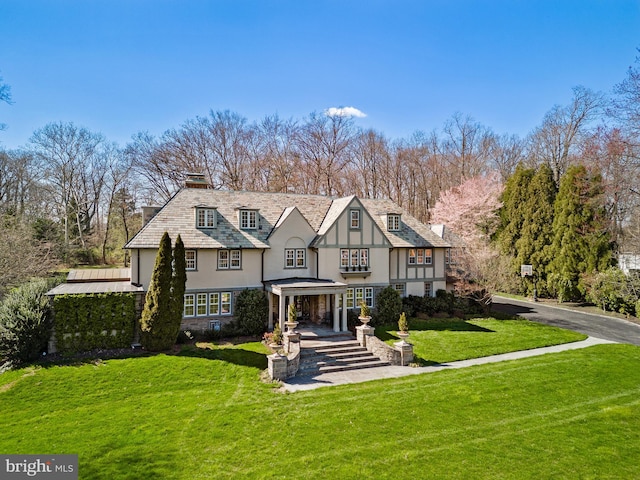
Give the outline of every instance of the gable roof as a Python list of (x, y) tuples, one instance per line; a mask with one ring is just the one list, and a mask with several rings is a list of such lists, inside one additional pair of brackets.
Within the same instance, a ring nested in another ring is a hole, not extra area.
[[(429, 226), (421, 222), (406, 212), (393, 201), (386, 199), (360, 199), (361, 203), (368, 211), (393, 246), (397, 248), (414, 246), (419, 247), (449, 247), (448, 243), (432, 231)], [(388, 231), (386, 226), (385, 217), (389, 214), (401, 214), (401, 223), (399, 231)]]
[[(180, 234), (186, 249), (269, 248), (268, 237), (296, 208), (318, 235), (326, 233), (356, 196), (337, 198), (315, 195), (235, 191), (184, 188), (175, 194), (167, 203), (124, 247), (134, 249), (157, 248), (163, 233), (167, 231), (173, 240)], [(448, 247), (447, 243), (430, 230), (427, 226), (405, 212), (390, 200), (358, 199), (380, 228), (393, 247), (419, 246)], [(217, 215), (215, 228), (203, 229), (196, 228), (196, 208), (216, 208)], [(239, 209), (257, 210), (259, 214), (257, 230), (241, 230), (239, 224)], [(399, 232), (388, 232), (382, 216), (388, 213), (402, 213), (402, 226)]]

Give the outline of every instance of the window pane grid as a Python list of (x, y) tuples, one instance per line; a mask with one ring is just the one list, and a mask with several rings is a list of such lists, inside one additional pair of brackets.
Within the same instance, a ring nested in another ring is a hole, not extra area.
[(188, 317), (194, 316), (194, 295), (192, 294), (185, 294), (184, 297), (184, 311), (183, 316)]
[(211, 293), (209, 296), (209, 315), (219, 315), (219, 293)]
[(196, 268), (196, 251), (194, 250), (186, 250), (185, 252), (186, 268), (188, 270), (195, 270)]

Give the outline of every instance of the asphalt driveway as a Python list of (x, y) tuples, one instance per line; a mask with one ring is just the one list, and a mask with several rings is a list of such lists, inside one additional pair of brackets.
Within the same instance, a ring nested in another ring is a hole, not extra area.
[(574, 311), (559, 307), (550, 306), (543, 304), (517, 300), (494, 295), (492, 308), (499, 312), (519, 315), (529, 320), (563, 328), (586, 334), (590, 336), (621, 343), (640, 345), (640, 325), (616, 318)]

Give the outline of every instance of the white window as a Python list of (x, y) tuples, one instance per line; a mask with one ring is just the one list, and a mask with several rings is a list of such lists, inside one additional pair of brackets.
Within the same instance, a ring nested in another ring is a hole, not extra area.
[(354, 308), (354, 289), (352, 288), (348, 288), (346, 294), (346, 308), (350, 309)]
[(357, 307), (362, 303), (363, 299), (363, 288), (359, 287), (361, 288), (355, 288), (355, 306)]
[(218, 269), (222, 270), (231, 269), (241, 269), (241, 250), (218, 250)]
[(373, 288), (371, 287), (365, 287), (364, 290), (364, 300), (367, 306), (371, 307), (375, 306), (373, 304)]
[(457, 250), (452, 248), (447, 248), (445, 251), (445, 263), (448, 265), (455, 265), (457, 262)]
[(432, 264), (432, 249), (427, 249), (420, 248), (416, 249), (409, 249), (408, 260), (409, 265), (428, 265)]
[(360, 229), (360, 210), (358, 209), (351, 209), (350, 212), (350, 228), (353, 229)]
[(196, 222), (197, 228), (214, 228), (216, 220), (216, 209), (210, 208), (198, 208), (196, 211)]
[(239, 250), (231, 250), (230, 252), (231, 256), (231, 260), (230, 267), (232, 269), (240, 269), (241, 267), (241, 251)]
[(285, 268), (304, 268), (306, 265), (306, 249), (285, 249)]
[(341, 249), (340, 257), (341, 267), (345, 268), (349, 266), (349, 250), (347, 249)]
[(425, 282), (424, 286), (424, 290), (425, 290), (424, 296), (431, 297), (433, 296), (433, 286), (431, 282)]
[(229, 267), (229, 251), (227, 250), (219, 250), (218, 253), (218, 269), (228, 269)]
[(388, 231), (399, 231), (400, 229), (400, 215), (396, 214), (388, 214), (387, 219), (387, 227)]
[(257, 229), (257, 210), (240, 210), (240, 227), (245, 230), (250, 229)]
[(304, 249), (296, 249), (296, 266), (300, 268), (302, 268), (306, 266), (306, 250)]
[(395, 290), (399, 293), (401, 297), (404, 297), (405, 295), (405, 285), (404, 283), (400, 283), (394, 285)]
[(350, 265), (353, 267), (357, 267), (359, 264), (359, 253), (358, 249), (351, 249), (350, 252), (350, 256), (351, 260)]
[(214, 292), (209, 294), (209, 315), (219, 315), (220, 313), (220, 306), (219, 299), (220, 297), (218, 292)]
[(340, 268), (357, 267), (369, 267), (369, 249), (341, 249), (340, 254)]
[(207, 294), (205, 293), (198, 293), (197, 296), (196, 315), (199, 316), (206, 316), (207, 314)]
[(427, 265), (432, 264), (432, 250), (430, 249), (425, 249), (424, 252), (425, 252), (424, 263)]
[(223, 292), (220, 294), (221, 298), (221, 315), (230, 315), (231, 313), (231, 293), (229, 292)]
[(285, 249), (285, 267), (288, 268), (294, 268), (295, 264), (295, 249)]
[(358, 287), (356, 288), (348, 288), (346, 298), (346, 308), (355, 308), (360, 306), (361, 302), (365, 302), (367, 306), (372, 307), (374, 306), (373, 297), (373, 287)]
[(186, 266), (186, 270), (196, 270), (197, 266), (197, 260), (196, 251), (194, 250), (186, 250), (185, 253)]
[(183, 316), (186, 317), (190, 317), (194, 316), (195, 312), (194, 306), (195, 296), (194, 294), (185, 294), (184, 297), (184, 311)]
[(360, 249), (360, 266), (364, 267), (368, 266), (368, 253), (369, 253), (368, 249)]

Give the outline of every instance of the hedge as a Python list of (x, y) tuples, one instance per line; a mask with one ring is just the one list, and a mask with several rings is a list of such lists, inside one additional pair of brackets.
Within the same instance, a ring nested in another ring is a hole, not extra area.
[(136, 316), (136, 296), (132, 293), (106, 293), (104, 294), (85, 294), (63, 295), (54, 297), (54, 308), (55, 318), (54, 323), (57, 348), (61, 353), (72, 353), (97, 349), (125, 348), (130, 346), (133, 339)]

